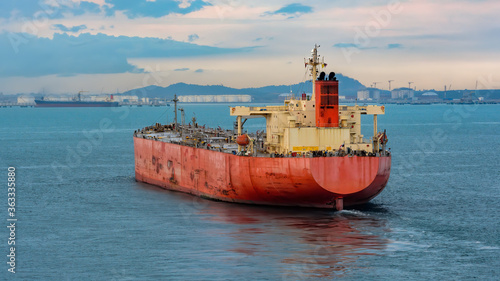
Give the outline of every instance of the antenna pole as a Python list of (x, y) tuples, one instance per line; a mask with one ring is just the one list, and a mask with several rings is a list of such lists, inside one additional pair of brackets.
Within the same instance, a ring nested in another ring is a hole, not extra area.
[(179, 101), (175, 93), (174, 95), (174, 99), (172, 100), (174, 103), (174, 109), (175, 115), (174, 120), (175, 128), (177, 131), (178, 127), (177, 110), (177, 102)]
[(318, 61), (317, 54), (317, 45), (315, 45), (315, 47), (313, 51), (313, 56), (312, 76), (313, 77), (312, 84), (312, 98), (314, 101), (315, 93), (315, 83), (317, 76), (317, 59)]
[(313, 50), (312, 51), (312, 57), (308, 59), (305, 60), (305, 63), (306, 67), (309, 66), (311, 67), (312, 81), (312, 92), (311, 99), (314, 100), (315, 98), (315, 83), (317, 76), (317, 66), (321, 64), (324, 68), (326, 65), (323, 60), (320, 63), (318, 56), (318, 48), (321, 46), (316, 44)]

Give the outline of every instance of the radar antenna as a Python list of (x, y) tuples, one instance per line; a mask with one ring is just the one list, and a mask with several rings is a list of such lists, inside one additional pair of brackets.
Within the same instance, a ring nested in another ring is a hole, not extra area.
[(317, 66), (320, 65), (324, 68), (328, 65), (324, 63), (324, 58), (321, 58), (321, 61), (319, 60), (318, 49), (321, 46), (316, 44), (314, 48), (311, 52), (311, 57), (307, 59), (304, 60), (305, 64), (305, 67), (310, 67), (310, 69), (312, 77), (312, 94), (311, 99), (314, 100), (315, 96), (315, 82), (317, 78), (318, 73)]

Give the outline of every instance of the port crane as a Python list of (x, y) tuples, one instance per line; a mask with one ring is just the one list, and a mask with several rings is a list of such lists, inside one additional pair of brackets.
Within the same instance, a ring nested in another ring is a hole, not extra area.
[(388, 80), (389, 87), (389, 91), (391, 91), (391, 82), (395, 81), (393, 80)]

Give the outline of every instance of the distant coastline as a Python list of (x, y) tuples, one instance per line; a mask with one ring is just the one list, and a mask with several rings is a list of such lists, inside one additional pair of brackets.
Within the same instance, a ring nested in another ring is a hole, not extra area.
[[(125, 105), (132, 106), (165, 106), (175, 95), (184, 97), (181, 102), (209, 103), (214, 102), (281, 102), (287, 97), (292, 96), (299, 97), (302, 93), (310, 94), (313, 85), (309, 81), (291, 85), (275, 85), (257, 88), (248, 88), (240, 89), (232, 88), (221, 85), (201, 85), (178, 83), (165, 87), (156, 86), (154, 85), (112, 94), (115, 100), (119, 102), (121, 106)], [(500, 104), (500, 89), (480, 90), (417, 90), (409, 88), (400, 88), (389, 90), (370, 87), (366, 87), (357, 80), (339, 74), (340, 86), (340, 98), (341, 102), (388, 104), (410, 104), (414, 105), (435, 104)], [(20, 93), (8, 95), (0, 93), (0, 106), (34, 106), (34, 100), (44, 97), (63, 100), (75, 94)], [(83, 95), (86, 99), (98, 101), (108, 98), (111, 94), (90, 94)]]

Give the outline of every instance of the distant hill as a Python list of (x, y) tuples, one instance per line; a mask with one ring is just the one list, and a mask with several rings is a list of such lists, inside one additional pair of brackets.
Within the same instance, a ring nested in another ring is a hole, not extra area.
[[(140, 97), (157, 98), (164, 98), (169, 99), (173, 98), (174, 94), (181, 95), (252, 95), (254, 102), (279, 102), (284, 100), (283, 94), (288, 94), (291, 90), (294, 94), (299, 95), (304, 92), (311, 93), (312, 89), (312, 81), (304, 82), (292, 85), (276, 85), (257, 88), (246, 88), (240, 89), (232, 88), (221, 85), (198, 85), (182, 83), (173, 84), (167, 87), (154, 86), (149, 86), (128, 91), (121, 93), (123, 95), (136, 95)], [(359, 81), (341, 74), (337, 74), (340, 90), (340, 95), (351, 97), (355, 97), (359, 89), (366, 88)]]

